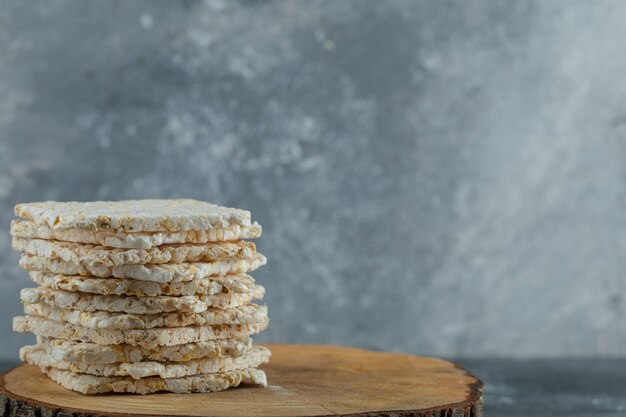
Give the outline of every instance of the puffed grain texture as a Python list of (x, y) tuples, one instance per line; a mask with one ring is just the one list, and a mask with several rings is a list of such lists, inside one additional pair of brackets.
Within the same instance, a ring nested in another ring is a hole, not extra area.
[(128, 344), (148, 348), (153, 348), (157, 346), (172, 346), (211, 340), (246, 337), (259, 332), (267, 328), (269, 320), (263, 323), (238, 325), (195, 326), (138, 330), (92, 329), (63, 322), (59, 322), (35, 316), (18, 316), (13, 318), (13, 330), (17, 332), (31, 332), (40, 337), (77, 341), (88, 342), (104, 345)]
[(235, 371), (167, 379), (152, 377), (135, 380), (129, 377), (101, 377), (75, 373), (54, 368), (42, 368), (43, 372), (56, 382), (68, 389), (86, 394), (111, 393), (109, 392), (123, 393), (146, 394), (162, 391), (166, 391), (180, 394), (196, 392), (215, 392), (238, 386), (242, 383), (267, 386), (266, 374), (261, 370), (252, 368)]
[(69, 362), (80, 362), (88, 364), (98, 363), (105, 364), (128, 362), (152, 361), (161, 362), (184, 362), (195, 359), (228, 356), (233, 357), (243, 355), (252, 347), (252, 339), (249, 337), (214, 340), (171, 346), (160, 346), (148, 348), (126, 344), (112, 345), (103, 345), (87, 342), (79, 342), (50, 338), (37, 337), (37, 342), (54, 360)]
[(105, 246), (114, 248), (147, 249), (166, 244), (197, 243), (203, 243), (227, 241), (237, 241), (243, 239), (251, 239), (261, 237), (262, 229), (258, 223), (254, 223), (248, 226), (233, 225), (227, 228), (202, 230), (194, 230), (174, 232), (146, 232), (130, 233), (113, 230), (93, 231), (78, 229), (64, 229), (52, 228), (44, 224), (39, 225), (29, 220), (12, 220), (10, 232), (11, 236), (32, 239), (44, 239)]
[(264, 323), (268, 319), (266, 306), (254, 304), (249, 304), (230, 309), (220, 309), (212, 307), (201, 313), (179, 312), (152, 314), (144, 315), (136, 314), (116, 313), (104, 311), (87, 312), (76, 310), (63, 309), (40, 303), (24, 304), (24, 314), (41, 317), (52, 320), (95, 329), (119, 329), (123, 330), (138, 329), (167, 328), (189, 326), (224, 325)]
[(251, 216), (249, 211), (224, 207), (191, 199), (151, 200), (141, 200), (78, 202), (58, 202), (52, 201), (17, 204), (14, 211), (16, 215), (35, 223), (57, 229), (78, 229), (94, 231), (107, 230), (119, 230), (127, 232), (204, 230), (229, 228), (234, 225), (247, 226), (251, 225)]
[(29, 271), (51, 272), (55, 274), (123, 278), (155, 282), (185, 282), (209, 277), (239, 274), (250, 272), (266, 264), (267, 259), (257, 251), (250, 260), (240, 259), (226, 259), (214, 262), (207, 262), (172, 264), (123, 265), (113, 267), (101, 266), (81, 265), (70, 263), (57, 259), (51, 259), (39, 256), (24, 255), (20, 257), (19, 264), (22, 269)]
[(33, 282), (43, 287), (59, 290), (107, 295), (158, 296), (164, 295), (169, 296), (212, 295), (223, 293), (245, 293), (253, 290), (256, 281), (250, 276), (245, 274), (203, 278), (185, 282), (157, 282), (128, 279), (89, 277), (74, 275), (70, 276), (38, 271), (32, 271), (28, 273)]
[(56, 360), (47, 354), (41, 346), (23, 346), (19, 351), (20, 360), (24, 362), (42, 367), (51, 367), (71, 371), (76, 373), (107, 377), (112, 376), (129, 376), (134, 379), (146, 378), (155, 376), (163, 378), (177, 378), (202, 374), (218, 373), (257, 367), (268, 362), (271, 354), (268, 348), (256, 345), (243, 355), (236, 357), (218, 357), (192, 360), (185, 362), (169, 362), (161, 363), (152, 361), (146, 362), (131, 363), (127, 362), (111, 364), (89, 364), (82, 362), (75, 363)]
[(43, 287), (25, 288), (20, 291), (20, 301), (25, 304), (44, 303), (53, 307), (64, 309), (93, 312), (98, 311), (121, 312), (132, 314), (151, 314), (171, 312), (186, 312), (201, 313), (211, 307), (216, 307), (224, 309), (238, 307), (250, 303), (251, 300), (264, 298), (265, 289), (258, 284), (248, 293), (237, 293), (209, 295), (199, 295), (175, 297), (167, 296), (143, 297), (108, 295), (100, 295), (51, 289)]
[(188, 262), (213, 262), (226, 259), (236, 259), (251, 260), (256, 252), (254, 243), (242, 241), (234, 242), (217, 242), (201, 244), (183, 244), (165, 245), (148, 249), (130, 249), (108, 248), (102, 246), (38, 239), (29, 239), (14, 237), (12, 241), (13, 249), (27, 255), (44, 257), (50, 259), (59, 259), (66, 262), (78, 265), (100, 267), (113, 267), (122, 265), (179, 263)]

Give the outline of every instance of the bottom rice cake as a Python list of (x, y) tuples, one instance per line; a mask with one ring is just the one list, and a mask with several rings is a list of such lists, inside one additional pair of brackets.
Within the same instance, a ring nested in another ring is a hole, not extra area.
[(76, 373), (51, 367), (42, 367), (42, 371), (59, 384), (68, 389), (86, 394), (111, 393), (109, 392), (122, 393), (147, 394), (162, 391), (177, 393), (181, 394), (199, 392), (214, 392), (221, 391), (244, 384), (267, 386), (266, 374), (261, 370), (253, 368), (220, 373), (206, 374), (176, 378), (147, 377), (136, 380), (130, 377), (103, 377)]
[(77, 373), (98, 376), (129, 376), (135, 379), (157, 376), (163, 378), (177, 378), (194, 375), (227, 372), (251, 368), (255, 368), (268, 361), (271, 354), (269, 350), (262, 346), (254, 346), (242, 355), (234, 357), (218, 357), (192, 360), (185, 362), (156, 362), (152, 361), (142, 362), (126, 362), (110, 364), (87, 364), (83, 362), (70, 362), (60, 361), (47, 354), (43, 347), (36, 345), (34, 346), (25, 346), (20, 349), (20, 359), (24, 362), (46, 368), (52, 367)]

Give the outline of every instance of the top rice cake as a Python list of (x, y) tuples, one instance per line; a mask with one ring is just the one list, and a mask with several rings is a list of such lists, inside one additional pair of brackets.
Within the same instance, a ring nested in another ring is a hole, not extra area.
[(252, 225), (250, 211), (225, 207), (190, 199), (147, 199), (143, 200), (81, 202), (57, 202), (53, 201), (19, 204), (15, 206), (15, 215), (32, 221), (38, 225), (43, 225), (56, 229), (77, 229), (94, 231), (103, 230), (117, 230), (127, 232), (151, 232), (199, 230), (206, 230), (236, 226), (246, 227)]

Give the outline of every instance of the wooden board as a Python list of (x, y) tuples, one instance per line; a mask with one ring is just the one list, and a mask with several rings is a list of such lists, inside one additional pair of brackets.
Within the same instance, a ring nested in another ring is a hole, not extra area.
[(240, 387), (216, 393), (182, 395), (165, 393), (146, 395), (85, 395), (67, 390), (45, 377), (36, 366), (22, 365), (0, 376), (0, 416), (123, 416), (134, 415), (209, 416), (328, 416), (332, 415), (371, 416), (379, 415), (408, 416), (482, 416), (482, 383), (457, 365), (444, 360), (400, 354), (384, 353), (341, 347), (297, 345), (270, 345), (273, 355), (269, 364), (265, 366), (269, 383), (268, 387)]

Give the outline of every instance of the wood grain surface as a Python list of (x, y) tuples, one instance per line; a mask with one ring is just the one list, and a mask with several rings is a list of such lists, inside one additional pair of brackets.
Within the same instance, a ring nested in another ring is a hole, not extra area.
[(145, 395), (106, 394), (89, 396), (67, 390), (45, 377), (36, 366), (21, 365), (0, 376), (0, 416), (123, 416), (134, 415), (209, 416), (328, 416), (333, 415), (370, 416), (482, 416), (482, 382), (455, 364), (444, 360), (408, 355), (376, 352), (345, 347), (270, 344), (273, 355), (270, 363), (263, 368), (267, 372), (269, 384), (268, 388), (254, 387), (241, 387), (217, 393), (183, 395), (164, 393)]

